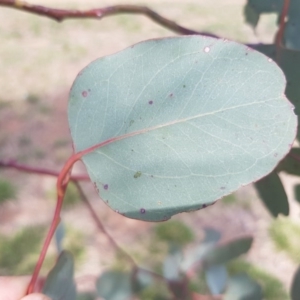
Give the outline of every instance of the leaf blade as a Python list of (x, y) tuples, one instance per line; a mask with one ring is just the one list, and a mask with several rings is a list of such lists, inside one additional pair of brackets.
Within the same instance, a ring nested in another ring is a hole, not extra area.
[[(236, 43), (204, 37), (177, 37), (143, 42), (116, 54), (97, 60), (84, 69), (73, 85), (70, 95), (69, 110), (69, 123), (76, 151), (80, 151), (99, 143), (107, 141), (106, 145), (83, 157), (83, 161), (93, 182), (96, 186), (102, 199), (116, 211), (130, 218), (152, 221), (165, 220), (180, 212), (201, 209), (242, 186), (259, 179), (274, 169), (277, 163), (287, 152), (295, 134), (296, 119), (292, 112), (292, 107), (282, 95), (285, 83), (283, 75), (276, 65), (257, 52)], [(216, 153), (216, 149), (223, 151)]]

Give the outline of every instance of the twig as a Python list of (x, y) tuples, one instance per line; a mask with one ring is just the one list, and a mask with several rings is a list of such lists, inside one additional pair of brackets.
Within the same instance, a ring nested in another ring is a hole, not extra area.
[(98, 217), (83, 191), (80, 185), (76, 180), (72, 180), (73, 182), (76, 186), (83, 202), (85, 204), (91, 215), (99, 230), (107, 237), (109, 241), (117, 251), (123, 255), (134, 267), (138, 267), (133, 259), (126, 251), (122, 249), (112, 237), (106, 230), (101, 221)]
[[(28, 173), (46, 175), (57, 177), (58, 177), (59, 173), (59, 172), (54, 171), (42, 168), (34, 167), (23, 164), (18, 163), (14, 160), (10, 160), (6, 161), (0, 160), (0, 167), (7, 168), (16, 169), (16, 170)], [(88, 176), (86, 175), (73, 175), (69, 178), (72, 180), (81, 181), (88, 181), (90, 180)]]
[(151, 9), (145, 6), (133, 5), (117, 5), (87, 10), (77, 10), (57, 9), (43, 6), (39, 5), (31, 4), (21, 0), (0, 0), (0, 6), (4, 6), (24, 11), (46, 17), (60, 22), (66, 19), (77, 18), (93, 18), (99, 20), (109, 16), (127, 13), (128, 14), (141, 14), (146, 16), (151, 19), (151, 20), (172, 31), (179, 34), (188, 35), (199, 34), (213, 37), (217, 37), (209, 33), (196, 31), (179, 25), (179, 24), (160, 15)]
[(290, 4), (290, 0), (284, 0), (284, 2), (280, 18), (279, 28), (277, 33), (275, 42), (276, 46), (276, 60), (279, 64), (281, 50), (283, 46), (283, 41), (284, 31), (286, 24), (286, 20), (288, 13)]

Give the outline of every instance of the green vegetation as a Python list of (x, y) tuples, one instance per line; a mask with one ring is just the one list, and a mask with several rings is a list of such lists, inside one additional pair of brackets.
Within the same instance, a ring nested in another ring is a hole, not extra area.
[(170, 220), (171, 221), (161, 223), (156, 226), (155, 229), (155, 234), (157, 239), (163, 241), (171, 243), (175, 243), (181, 246), (187, 245), (189, 243), (193, 241), (194, 241), (194, 234), (192, 230), (180, 221)]
[(16, 188), (10, 183), (12, 182), (2, 179), (0, 179), (0, 204), (8, 200), (13, 199), (16, 197)]
[(271, 237), (277, 248), (284, 251), (288, 254), (291, 259), (298, 263), (300, 262), (300, 242), (299, 238), (300, 234), (300, 226), (293, 222), (287, 218), (278, 218), (272, 222), (271, 227), (270, 225), (269, 232)]
[(267, 272), (262, 270), (254, 265), (241, 259), (237, 259), (228, 264), (228, 268), (230, 275), (234, 275), (240, 272), (245, 272), (252, 278), (261, 285), (264, 293), (264, 300), (290, 300), (288, 294), (283, 285), (278, 279)]
[(36, 262), (37, 256), (40, 250), (40, 247), (45, 234), (45, 226), (36, 226), (34, 227), (28, 227), (21, 230), (11, 237), (9, 237), (2, 235), (0, 237), (0, 275), (23, 275), (31, 273)]

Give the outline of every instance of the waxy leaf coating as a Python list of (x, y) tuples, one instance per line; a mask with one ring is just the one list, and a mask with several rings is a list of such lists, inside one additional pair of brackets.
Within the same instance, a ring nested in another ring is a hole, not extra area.
[(144, 41), (115, 54), (98, 59), (82, 70), (76, 79), (70, 93), (68, 116), (75, 153), (98, 144), (102, 145), (82, 158), (91, 179), (103, 200), (115, 211), (127, 217), (150, 221), (166, 220), (176, 213), (201, 209), (241, 187), (259, 179), (271, 172), (290, 149), (296, 133), (297, 120), (291, 104), (284, 95), (285, 81), (283, 73), (271, 59), (248, 47), (231, 41), (201, 36), (185, 36)]

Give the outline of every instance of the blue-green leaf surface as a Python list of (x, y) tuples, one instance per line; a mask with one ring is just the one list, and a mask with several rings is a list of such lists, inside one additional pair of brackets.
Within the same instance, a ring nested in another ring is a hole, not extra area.
[(242, 273), (240, 274), (235, 276), (231, 278), (230, 279), (228, 283), (228, 287), (226, 292), (224, 296), (224, 300), (262, 300), (263, 298), (261, 286), (256, 282), (253, 279), (249, 278), (247, 274)]
[(271, 172), (288, 151), (294, 139), (297, 122), (292, 106), (284, 96), (285, 78), (276, 64), (265, 56), (245, 46), (230, 41), (199, 36), (189, 36), (150, 40), (137, 44), (118, 53), (94, 61), (79, 74), (71, 90), (68, 113), (70, 128), (76, 152), (104, 142), (103, 146), (84, 156), (83, 161), (91, 178), (98, 190), (100, 196), (111, 208), (127, 217), (150, 221), (165, 220), (180, 212), (200, 209), (243, 186), (260, 178)]
[(206, 269), (205, 272), (205, 276), (206, 282), (209, 288), (212, 295), (220, 295), (224, 290), (226, 286), (228, 277), (227, 270), (225, 266), (223, 265), (214, 265), (216, 266), (211, 266)]
[(73, 256), (68, 251), (63, 251), (60, 255), (54, 268), (50, 271), (48, 275), (42, 292), (53, 300), (72, 300), (76, 299), (76, 288), (75, 283), (73, 278), (74, 274), (74, 263)]
[(132, 277), (130, 273), (123, 272), (119, 271), (107, 271), (102, 274), (98, 279), (96, 285), (98, 295), (106, 300), (128, 300), (132, 298)]

